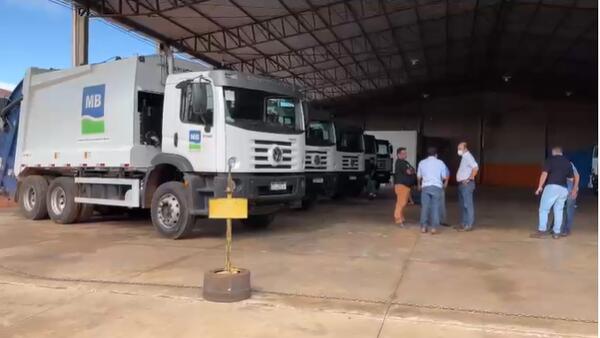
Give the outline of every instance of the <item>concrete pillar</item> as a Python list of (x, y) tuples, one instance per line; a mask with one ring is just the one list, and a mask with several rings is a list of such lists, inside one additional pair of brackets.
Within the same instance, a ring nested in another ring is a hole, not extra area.
[(74, 6), (72, 14), (72, 67), (88, 64), (89, 33), (89, 18), (85, 15), (80, 15), (79, 9)]

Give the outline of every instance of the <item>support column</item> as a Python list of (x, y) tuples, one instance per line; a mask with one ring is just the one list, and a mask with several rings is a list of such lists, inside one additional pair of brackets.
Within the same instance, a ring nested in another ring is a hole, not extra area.
[(79, 8), (74, 6), (72, 13), (72, 67), (88, 64), (89, 30), (89, 19), (87, 15), (82, 15)]

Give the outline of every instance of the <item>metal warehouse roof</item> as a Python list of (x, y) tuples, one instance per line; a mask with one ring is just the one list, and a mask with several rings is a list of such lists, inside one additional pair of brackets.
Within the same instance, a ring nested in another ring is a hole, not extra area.
[(479, 81), (491, 78), (524, 78), (537, 81), (549, 79), (575, 85), (587, 84), (595, 88), (597, 81), (597, 1), (592, 0), (278, 0), (73, 0), (87, 15), (105, 18), (140, 33), (168, 43), (180, 51), (215, 65), (243, 71), (270, 75), (301, 86), (311, 99), (326, 99), (398, 87), (426, 87), (431, 84), (451, 81)]

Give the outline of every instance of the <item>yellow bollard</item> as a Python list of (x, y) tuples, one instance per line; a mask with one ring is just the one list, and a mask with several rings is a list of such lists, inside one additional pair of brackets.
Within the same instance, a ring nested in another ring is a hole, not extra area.
[(244, 219), (248, 217), (248, 200), (244, 198), (233, 198), (233, 182), (231, 174), (233, 164), (230, 158), (226, 192), (226, 198), (217, 198), (209, 200), (209, 218), (214, 219), (226, 219), (226, 248), (225, 267), (223, 268), (209, 270), (204, 276), (203, 295), (205, 299), (218, 302), (231, 302), (238, 301), (249, 298), (251, 294), (250, 285), (250, 270), (233, 267), (231, 260), (232, 242), (232, 219)]

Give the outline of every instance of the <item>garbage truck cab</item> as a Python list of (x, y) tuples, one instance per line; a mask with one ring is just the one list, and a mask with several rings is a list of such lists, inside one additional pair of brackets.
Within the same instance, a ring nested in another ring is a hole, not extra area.
[(233, 196), (249, 198), (249, 216), (245, 223), (251, 226), (267, 226), (278, 210), (290, 204), (300, 203), (305, 191), (304, 164), (304, 115), (299, 95), (294, 88), (276, 80), (229, 70), (188, 71), (166, 75), (158, 57), (136, 57), (59, 71), (29, 69), (23, 82), (21, 103), (2, 115), (18, 116), (18, 123), (11, 129), (16, 135), (16, 150), (12, 153), (15, 168), (10, 172), (18, 181), (16, 195), (24, 215), (31, 219), (41, 219), (49, 216), (57, 223), (74, 223), (90, 216), (95, 205), (150, 209), (153, 225), (162, 236), (181, 239), (191, 233), (196, 218), (208, 216), (208, 199), (225, 195), (227, 171), (231, 170), (235, 186)]
[(372, 175), (371, 179), (375, 179), (375, 169), (376, 164), (377, 148), (376, 139), (373, 135), (363, 134), (364, 143), (364, 147), (365, 175)]
[(389, 141), (386, 140), (376, 139), (377, 150), (376, 161), (376, 173), (375, 178), (378, 184), (386, 184), (390, 182), (393, 160), (392, 155), (393, 151), (392, 146)]
[(336, 150), (336, 139), (335, 126), (332, 121), (324, 120), (313, 120), (308, 123), (306, 134), (305, 175), (306, 173), (306, 192), (302, 207), (307, 208), (320, 196), (331, 197), (335, 194), (337, 187), (337, 165), (335, 160)]
[(337, 196), (347, 195), (352, 196), (356, 196), (360, 194), (365, 186), (365, 148), (362, 128), (335, 123), (336, 133), (336, 164), (338, 172), (338, 182), (336, 192)]

